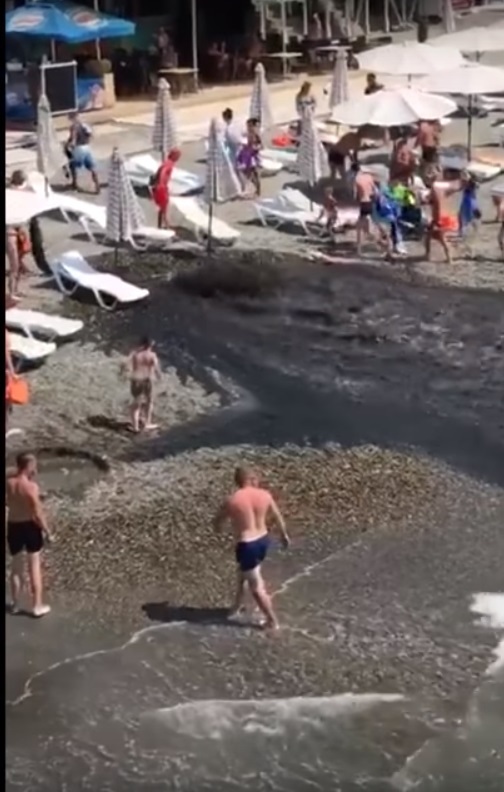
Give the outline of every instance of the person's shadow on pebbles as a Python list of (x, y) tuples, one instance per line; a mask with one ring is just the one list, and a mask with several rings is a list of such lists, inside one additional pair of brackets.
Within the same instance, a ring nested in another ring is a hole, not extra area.
[(175, 606), (171, 605), (167, 602), (159, 602), (157, 603), (147, 603), (143, 604), (141, 609), (150, 621), (162, 623), (185, 622), (188, 624), (195, 624), (206, 626), (244, 627), (253, 628), (257, 626), (252, 623), (246, 623), (229, 619), (229, 608), (201, 608), (190, 606)]

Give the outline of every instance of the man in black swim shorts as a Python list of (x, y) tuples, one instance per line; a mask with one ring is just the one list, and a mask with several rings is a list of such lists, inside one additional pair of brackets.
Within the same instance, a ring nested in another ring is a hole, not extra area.
[(7, 478), (7, 541), (12, 560), (10, 580), (12, 598), (11, 613), (19, 613), (19, 600), (22, 587), (24, 559), (22, 554), (26, 552), (28, 563), (28, 570), (33, 597), (32, 615), (38, 618), (50, 612), (50, 607), (43, 603), (43, 588), (41, 562), (41, 554), (44, 544), (44, 537), (50, 542), (52, 538), (40, 500), (39, 488), (34, 480), (37, 471), (36, 458), (30, 454), (20, 454), (17, 459), (17, 470)]

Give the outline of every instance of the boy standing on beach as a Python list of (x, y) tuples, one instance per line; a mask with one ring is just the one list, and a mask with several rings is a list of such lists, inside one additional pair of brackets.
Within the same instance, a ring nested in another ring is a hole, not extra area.
[(154, 342), (145, 336), (141, 341), (139, 347), (133, 350), (121, 366), (121, 372), (129, 371), (130, 381), (130, 390), (132, 398), (132, 431), (138, 433), (142, 427), (147, 430), (156, 429), (157, 425), (152, 423), (153, 405), (153, 382), (154, 378), (159, 380), (161, 376), (159, 361), (154, 349)]
[(284, 547), (288, 548), (290, 544), (283, 517), (271, 494), (265, 489), (259, 487), (257, 477), (252, 471), (240, 467), (236, 469), (234, 478), (237, 490), (223, 502), (214, 520), (214, 529), (219, 532), (226, 520), (230, 520), (236, 544), (235, 554), (238, 567), (238, 581), (235, 601), (230, 613), (230, 618), (239, 614), (242, 608), (245, 590), (247, 584), (257, 605), (266, 618), (265, 627), (275, 630), (280, 626), (270, 598), (267, 592), (261, 570), (261, 564), (265, 560), (269, 545), (269, 536), (266, 521), (271, 514), (279, 529)]

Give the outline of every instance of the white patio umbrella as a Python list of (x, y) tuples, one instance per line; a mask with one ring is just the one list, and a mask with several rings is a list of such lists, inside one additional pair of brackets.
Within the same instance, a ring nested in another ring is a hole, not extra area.
[(494, 51), (504, 51), (504, 28), (495, 25), (487, 27), (475, 27), (443, 35), (431, 40), (430, 45), (434, 48), (439, 48), (452, 47), (464, 53), (476, 53), (478, 60), (482, 53)]
[(239, 180), (228, 153), (225, 142), (224, 130), (217, 120), (212, 119), (209, 130), (205, 189), (204, 194), (209, 206), (208, 248), (211, 249), (211, 235), (214, 203), (223, 203), (239, 196), (242, 192)]
[(45, 94), (41, 94), (37, 108), (36, 164), (37, 170), (45, 176), (47, 194), (49, 194), (49, 179), (62, 168), (66, 165), (66, 158), (61, 144), (58, 139), (54, 126), (49, 102)]
[(401, 75), (408, 76), (423, 75), (458, 67), (463, 64), (464, 59), (458, 49), (445, 47), (432, 47), (427, 44), (412, 42), (404, 42), (375, 48), (357, 56), (360, 69), (365, 71), (393, 75)]
[(472, 139), (472, 111), (474, 96), (504, 92), (504, 69), (482, 65), (478, 63), (467, 63), (464, 67), (434, 74), (416, 81), (415, 87), (421, 90), (429, 91), (433, 93), (450, 94), (468, 97), (468, 139), (467, 144), (468, 154), (470, 158)]
[(327, 154), (321, 141), (319, 135), (315, 122), (314, 112), (307, 108), (302, 119), (301, 134), (297, 156), (297, 169), (301, 177), (313, 186), (322, 178), (328, 175), (329, 171)]
[(418, 122), (420, 120), (437, 120), (456, 111), (457, 107), (456, 103), (451, 99), (411, 88), (401, 88), (394, 90), (382, 90), (359, 99), (347, 102), (334, 108), (330, 119), (336, 123), (346, 124), (351, 127), (359, 127), (367, 124), (384, 127), (400, 126)]
[(329, 96), (329, 108), (330, 112), (336, 106), (349, 100), (349, 86), (347, 62), (347, 55), (346, 51), (339, 51), (336, 56), (333, 69), (332, 78)]
[(443, 5), (443, 26), (446, 34), (451, 34), (456, 32), (456, 25), (454, 11), (453, 9), (452, 0), (444, 0)]
[(274, 125), (273, 116), (271, 108), (269, 92), (264, 66), (259, 62), (255, 69), (255, 78), (251, 97), (249, 117), (257, 119), (260, 123), (261, 128), (267, 128)]
[(144, 216), (131, 182), (126, 172), (124, 160), (116, 147), (110, 159), (108, 177), (107, 214), (106, 237), (116, 243), (116, 257), (117, 255), (117, 246), (122, 242), (133, 242), (133, 235), (145, 223)]
[(170, 87), (166, 80), (160, 79), (158, 85), (158, 91), (155, 109), (154, 124), (152, 136), (152, 146), (154, 150), (160, 153), (163, 161), (171, 149), (177, 147), (178, 143), (178, 136), (174, 110), (171, 95)]

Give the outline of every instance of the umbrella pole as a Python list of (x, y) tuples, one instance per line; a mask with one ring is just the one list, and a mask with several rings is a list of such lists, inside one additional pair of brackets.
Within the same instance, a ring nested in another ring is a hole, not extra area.
[(210, 253), (212, 245), (212, 239), (211, 235), (212, 231), (213, 211), (213, 200), (210, 200), (209, 204), (208, 221), (207, 245), (207, 252)]
[(472, 133), (473, 115), (472, 117), (473, 109), (473, 98), (470, 94), (468, 102), (468, 128), (467, 149), (467, 153), (468, 161), (469, 163), (471, 158), (472, 138)]
[(197, 15), (197, 0), (192, 0), (191, 11), (191, 24), (192, 46), (192, 54), (194, 74), (194, 80), (197, 91), (199, 86), (198, 79), (198, 38)]
[(51, 53), (51, 59), (52, 63), (56, 63), (56, 43), (54, 39), (51, 39), (50, 45)]

